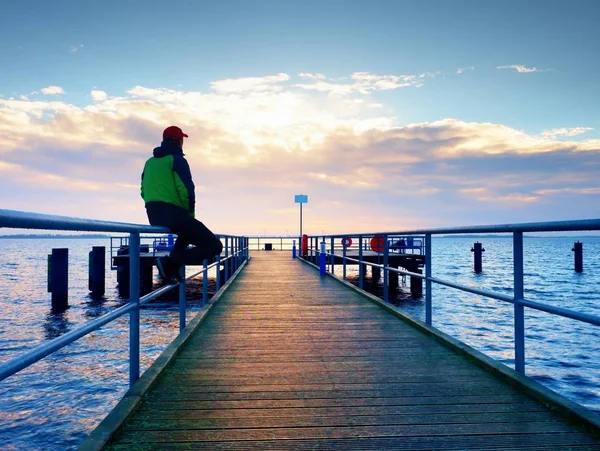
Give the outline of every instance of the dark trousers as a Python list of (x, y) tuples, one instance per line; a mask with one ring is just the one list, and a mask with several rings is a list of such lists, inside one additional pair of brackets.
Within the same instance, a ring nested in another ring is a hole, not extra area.
[[(204, 259), (209, 259), (209, 264), (215, 261), (215, 256), (220, 254), (223, 248), (221, 241), (201, 222), (193, 218), (188, 212), (183, 209), (171, 204), (163, 202), (149, 202), (146, 206), (147, 215), (151, 225), (168, 227), (172, 232), (178, 236), (170, 256), (172, 260), (177, 266), (186, 265), (202, 265)], [(195, 247), (187, 249), (190, 244)]]

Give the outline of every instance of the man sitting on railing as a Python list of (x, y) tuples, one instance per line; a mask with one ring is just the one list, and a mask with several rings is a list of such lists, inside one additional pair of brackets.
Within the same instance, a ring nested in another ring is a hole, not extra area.
[[(162, 278), (169, 283), (175, 283), (182, 280), (179, 269), (183, 265), (201, 265), (206, 258), (211, 264), (216, 256), (222, 252), (222, 243), (203, 223), (195, 219), (195, 189), (189, 165), (183, 154), (183, 139), (188, 137), (179, 127), (171, 126), (164, 130), (161, 146), (154, 149), (152, 157), (146, 161), (141, 182), (141, 195), (144, 200), (148, 218), (151, 225), (167, 227), (178, 236), (170, 256), (157, 258), (156, 264)], [(190, 244), (195, 245), (188, 250)]]

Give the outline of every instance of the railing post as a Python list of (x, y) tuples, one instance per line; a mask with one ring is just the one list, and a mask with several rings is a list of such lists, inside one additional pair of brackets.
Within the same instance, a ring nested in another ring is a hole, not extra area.
[(365, 270), (364, 266), (362, 262), (363, 252), (363, 237), (361, 234), (359, 237), (359, 288), (363, 290), (364, 276), (364, 270)]
[(221, 287), (221, 257), (219, 253), (216, 258), (217, 265), (216, 266), (216, 292), (217, 290), (218, 292)]
[(184, 264), (182, 265), (180, 270), (180, 274), (184, 280), (179, 283), (179, 328), (180, 334), (186, 326), (186, 288), (185, 273), (186, 273)]
[(222, 282), (224, 283), (228, 281), (229, 279), (229, 237), (225, 236), (225, 260), (223, 263), (223, 267), (225, 278), (226, 279)]
[(524, 331), (525, 327), (524, 322), (524, 306), (520, 303), (524, 296), (523, 255), (523, 232), (516, 230), (513, 234), (513, 252), (514, 274), (514, 319), (515, 349), (515, 370), (521, 374), (525, 374), (525, 356)]
[(208, 260), (204, 258), (203, 263), (203, 283), (202, 287), (203, 291), (203, 297), (202, 306), (206, 305), (206, 304), (208, 300), (208, 271), (207, 273)]
[(133, 303), (137, 306), (130, 312), (130, 357), (129, 380), (130, 388), (139, 379), (140, 369), (140, 338), (139, 334), (140, 328), (140, 273), (139, 269), (140, 255), (140, 236), (138, 232), (130, 233), (129, 246), (130, 270), (130, 290), (129, 303)]
[(426, 298), (425, 321), (427, 325), (432, 325), (432, 283), (431, 279), (432, 275), (432, 253), (431, 246), (432, 238), (430, 233), (427, 233), (425, 237), (425, 254), (426, 276)]
[(331, 242), (331, 247), (330, 252), (331, 256), (330, 261), (330, 272), (333, 274), (335, 274), (335, 256), (334, 252), (335, 244), (334, 239), (332, 236), (330, 240)]
[(384, 265), (383, 272), (383, 298), (384, 302), (389, 302), (389, 288), (388, 284), (389, 276), (388, 269), (389, 253), (389, 249), (388, 236), (383, 234), (384, 242), (384, 246), (383, 267)]
[(346, 280), (347, 273), (346, 260), (347, 250), (346, 241), (346, 237), (344, 237), (343, 240), (343, 280)]

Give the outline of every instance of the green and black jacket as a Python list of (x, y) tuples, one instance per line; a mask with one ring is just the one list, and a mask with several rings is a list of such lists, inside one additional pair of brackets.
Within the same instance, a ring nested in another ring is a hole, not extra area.
[(187, 211), (195, 217), (195, 189), (189, 165), (185, 158), (182, 150), (176, 141), (166, 140), (161, 143), (161, 146), (154, 149), (152, 157), (146, 161), (141, 179), (141, 195), (147, 205), (150, 202), (164, 202), (173, 204)]

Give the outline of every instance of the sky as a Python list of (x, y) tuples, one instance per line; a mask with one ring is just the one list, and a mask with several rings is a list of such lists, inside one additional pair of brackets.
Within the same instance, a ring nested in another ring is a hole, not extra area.
[(594, 0), (464, 1), (345, 0), (209, 1), (0, 1), (0, 208), (144, 224), (148, 223), (139, 190), (141, 170), (168, 125), (178, 125), (190, 136), (183, 145), (197, 190), (197, 218), (218, 234), (298, 234), (299, 210), (293, 195), (308, 194), (303, 229), (308, 234), (394, 231), (441, 227), (600, 218), (600, 59), (598, 55), (600, 2)]

